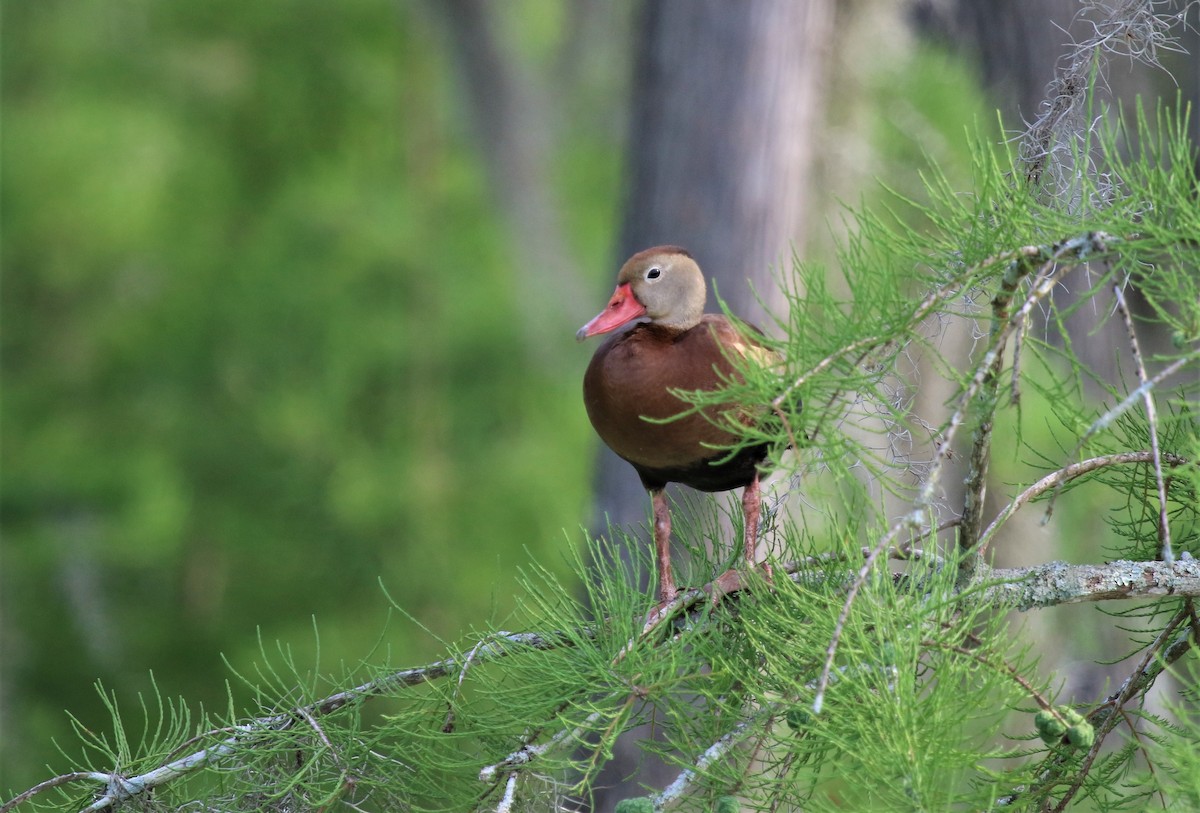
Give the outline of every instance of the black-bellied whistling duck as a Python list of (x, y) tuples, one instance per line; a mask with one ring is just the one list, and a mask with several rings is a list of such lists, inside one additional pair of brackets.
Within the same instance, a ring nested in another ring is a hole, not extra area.
[[(743, 487), (744, 551), (748, 566), (754, 565), (760, 510), (759, 468), (769, 453), (766, 444), (747, 447), (728, 460), (727, 450), (737, 438), (698, 412), (664, 424), (652, 421), (676, 417), (690, 407), (670, 391), (714, 390), (736, 372), (729, 355), (768, 351), (750, 343), (724, 316), (703, 314), (707, 288), (698, 264), (685, 249), (675, 246), (659, 246), (634, 254), (620, 269), (615, 291), (605, 309), (577, 332), (577, 340), (610, 332), (640, 319), (632, 328), (611, 337), (597, 349), (584, 375), (583, 390), (587, 413), (600, 438), (618, 455), (631, 464), (652, 496), (656, 552), (659, 566), (659, 610), (673, 601), (677, 591), (670, 564), (670, 514), (663, 488), (673, 481), (710, 493)], [(714, 581), (714, 595), (736, 583), (737, 573), (731, 569)]]

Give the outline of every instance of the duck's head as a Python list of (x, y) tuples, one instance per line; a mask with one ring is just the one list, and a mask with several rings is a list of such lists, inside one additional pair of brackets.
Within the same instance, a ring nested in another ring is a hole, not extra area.
[(636, 253), (626, 261), (619, 272), (616, 289), (604, 310), (580, 329), (575, 336), (581, 341), (591, 336), (609, 332), (638, 319), (645, 319), (652, 323), (681, 330), (689, 329), (700, 323), (706, 297), (706, 285), (698, 264), (686, 250), (677, 246), (658, 246)]

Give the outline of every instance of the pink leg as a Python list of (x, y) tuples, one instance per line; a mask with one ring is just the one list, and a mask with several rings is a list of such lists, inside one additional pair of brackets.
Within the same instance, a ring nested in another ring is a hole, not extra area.
[[(761, 497), (759, 477), (756, 472), (754, 479), (745, 487), (742, 499), (744, 523), (744, 556), (747, 570), (753, 569), (756, 562), (757, 540), (761, 511)], [(742, 576), (736, 569), (730, 569), (715, 579), (711, 588), (712, 601), (716, 603), (721, 595), (741, 589), (743, 585)], [(764, 563), (763, 570), (768, 583), (772, 578), (771, 569)]]
[(659, 608), (673, 601), (677, 593), (670, 560), (670, 546), (671, 522), (668, 504), (663, 489), (651, 490), (654, 519), (654, 532), (659, 571)]
[[(756, 471), (754, 479), (745, 487), (743, 495), (743, 504), (745, 531), (745, 555), (748, 567), (753, 568), (755, 564), (761, 512), (761, 492), (759, 476)], [(773, 573), (769, 564), (765, 562), (761, 565), (764, 576), (769, 584), (773, 579)]]
[(745, 487), (742, 499), (744, 522), (744, 553), (748, 567), (753, 567), (756, 561), (757, 541), (761, 509), (761, 497), (759, 477), (757, 471), (753, 480)]

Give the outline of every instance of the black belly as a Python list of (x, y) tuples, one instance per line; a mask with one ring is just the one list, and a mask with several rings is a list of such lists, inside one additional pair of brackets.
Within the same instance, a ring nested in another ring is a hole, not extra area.
[(648, 468), (630, 460), (647, 490), (658, 490), (673, 482), (683, 484), (701, 491), (710, 492), (726, 491), (747, 486), (757, 474), (760, 466), (767, 457), (769, 448), (767, 443), (743, 449), (728, 460), (724, 460), (728, 453), (719, 453), (710, 458), (682, 467), (658, 468)]

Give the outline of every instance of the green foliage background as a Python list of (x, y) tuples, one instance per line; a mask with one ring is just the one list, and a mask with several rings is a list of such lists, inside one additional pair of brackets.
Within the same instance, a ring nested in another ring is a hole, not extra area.
[[(383, 629), (387, 604), (378, 582), (432, 630), (454, 636), (466, 622), (511, 610), (516, 565), (531, 551), (553, 567), (565, 534), (585, 518), (592, 445), (574, 377), (526, 358), (517, 337), (521, 319), (562, 320), (562, 355), (584, 364), (566, 315), (524, 313), (510, 260), (435, 23), (412, 4), (363, 0), (335, 4), (84, 2), (5, 2), (3, 169), (3, 673), (7, 718), (0, 721), (0, 787), (15, 787), (43, 775), (53, 736), (71, 740), (65, 707), (87, 724), (105, 728), (108, 717), (90, 685), (98, 678), (123, 697), (147, 688), (152, 670), (162, 691), (217, 705), (223, 702), (221, 655), (243, 667), (258, 654), (257, 630), (309, 654), (317, 617), (326, 659), (362, 657)], [(574, 199), (573, 237), (584, 266), (606, 276), (618, 165), (616, 145), (600, 134), (577, 140)], [(433, 651), (432, 640), (393, 625), (387, 641), (414, 661)]]

